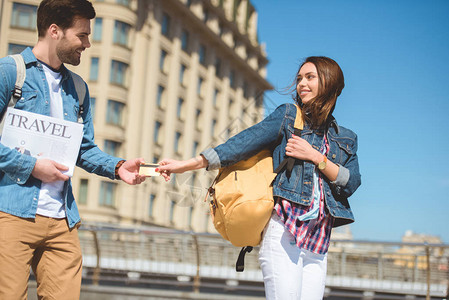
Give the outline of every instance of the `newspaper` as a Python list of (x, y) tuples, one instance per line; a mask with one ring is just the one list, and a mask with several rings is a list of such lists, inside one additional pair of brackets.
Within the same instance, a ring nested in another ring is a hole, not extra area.
[(12, 108), (8, 108), (4, 116), (5, 120), (1, 139), (1, 143), (5, 146), (15, 149), (25, 155), (30, 155), (38, 159), (47, 158), (67, 166), (69, 170), (61, 173), (72, 177), (79, 152), (83, 133), (83, 124), (77, 123)]

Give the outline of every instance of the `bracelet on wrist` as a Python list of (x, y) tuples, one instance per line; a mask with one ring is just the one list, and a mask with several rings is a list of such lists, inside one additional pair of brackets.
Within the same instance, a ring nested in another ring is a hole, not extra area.
[(118, 171), (123, 164), (124, 162), (125, 164), (125, 160), (120, 160), (117, 164), (115, 168), (115, 179), (120, 179), (120, 177), (118, 173)]

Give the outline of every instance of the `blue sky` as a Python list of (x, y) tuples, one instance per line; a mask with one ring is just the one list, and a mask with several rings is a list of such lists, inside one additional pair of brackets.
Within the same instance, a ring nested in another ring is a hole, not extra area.
[[(340, 124), (355, 131), (360, 139), (358, 152), (363, 184), (349, 200), (357, 221), (350, 226), (355, 240), (399, 241), (407, 230), (441, 237), (444, 243), (449, 243), (449, 164), (448, 160), (449, 132), (449, 0), (418, 1), (414, 0), (340, 0), (301, 1), (297, 0), (251, 0), (258, 12), (258, 25), (259, 41), (266, 43), (266, 51), (270, 61), (268, 65), (268, 81), (280, 91), (291, 83), (302, 59), (312, 55), (324, 55), (336, 60), (344, 72), (346, 86), (338, 100), (334, 114)], [(292, 100), (289, 96), (273, 91), (265, 93), (268, 112), (280, 104)]]

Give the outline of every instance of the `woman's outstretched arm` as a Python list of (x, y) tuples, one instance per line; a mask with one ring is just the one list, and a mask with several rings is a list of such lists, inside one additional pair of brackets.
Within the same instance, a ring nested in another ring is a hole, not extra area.
[(170, 179), (170, 175), (173, 173), (184, 173), (184, 172), (208, 167), (208, 162), (203, 155), (199, 155), (199, 156), (192, 158), (188, 160), (183, 160), (183, 161), (171, 159), (164, 159), (159, 163), (159, 167), (157, 170), (166, 180)]

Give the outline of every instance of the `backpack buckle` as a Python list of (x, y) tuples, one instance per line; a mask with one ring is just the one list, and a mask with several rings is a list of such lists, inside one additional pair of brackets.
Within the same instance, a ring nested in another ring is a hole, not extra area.
[(22, 96), (22, 91), (21, 87), (20, 87), (16, 85), (13, 91), (13, 97), (16, 99), (20, 99)]

